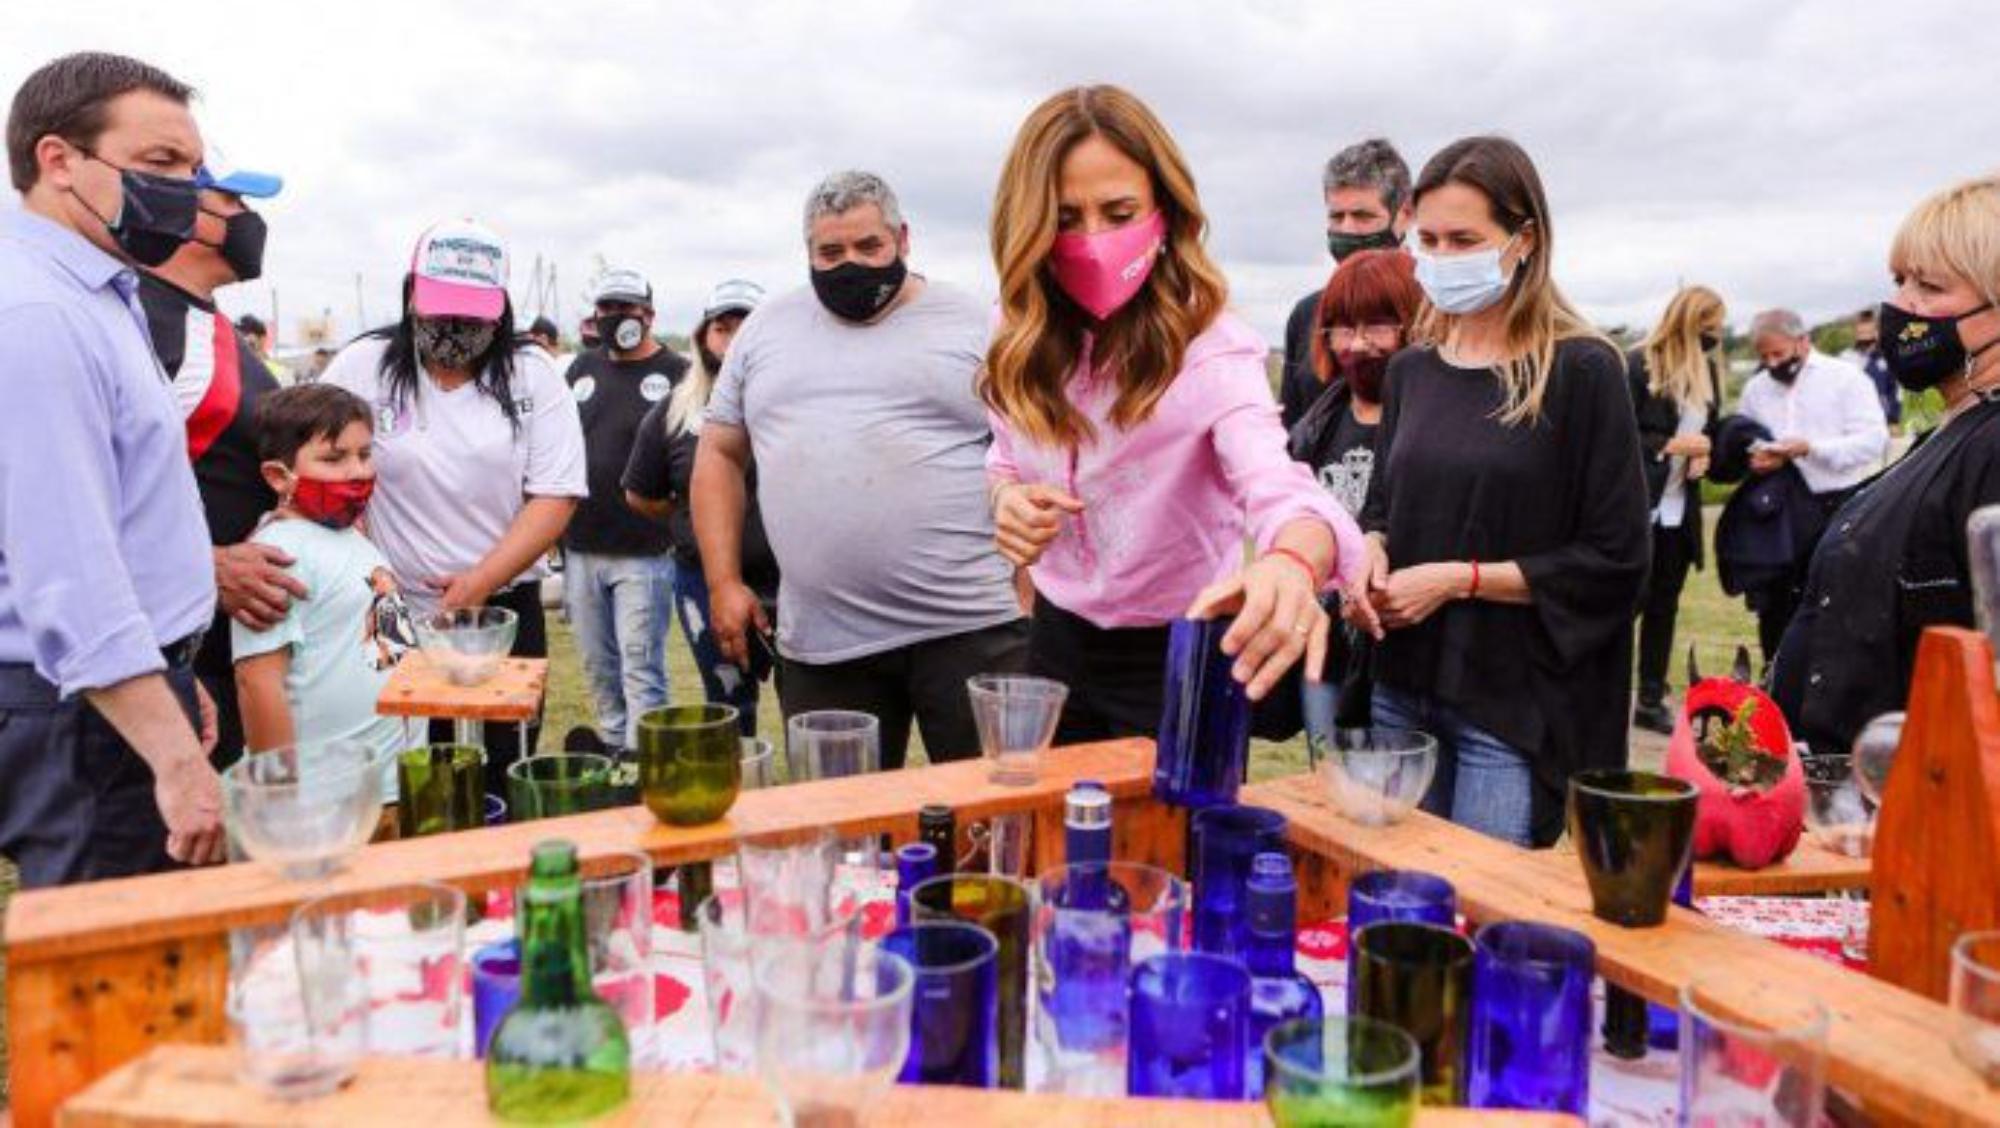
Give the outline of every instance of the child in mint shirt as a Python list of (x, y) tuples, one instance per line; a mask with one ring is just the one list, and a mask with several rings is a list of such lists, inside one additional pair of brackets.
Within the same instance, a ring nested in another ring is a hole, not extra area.
[[(358, 527), (374, 485), (372, 412), (364, 400), (338, 387), (315, 383), (280, 390), (261, 399), (255, 419), (263, 474), (280, 500), (251, 539), (280, 548), (294, 560), (287, 569), (308, 591), (277, 624), (262, 632), (232, 623), (235, 669), (248, 751), (351, 739), (391, 753), (409, 746), (411, 736), (404, 721), (376, 714), (376, 702), (397, 661), (413, 641), (408, 617), (384, 558)], [(393, 754), (383, 777), (386, 801), (396, 797)]]

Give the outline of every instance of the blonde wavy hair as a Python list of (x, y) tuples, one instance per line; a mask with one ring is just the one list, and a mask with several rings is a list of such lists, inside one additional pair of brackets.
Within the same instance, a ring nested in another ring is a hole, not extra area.
[[(1598, 340), (1622, 359), (1618, 348), (1569, 304), (1554, 281), (1551, 270), (1555, 239), (1545, 192), (1532, 160), (1515, 141), (1498, 136), (1473, 136), (1453, 142), (1427, 161), (1413, 191), (1413, 203), (1451, 183), (1477, 190), (1487, 201), (1492, 219), (1512, 236), (1532, 226), (1536, 239), (1534, 252), (1516, 264), (1501, 302), (1504, 313), (1503, 344), (1507, 358), (1493, 367), (1506, 396), (1496, 418), (1508, 426), (1538, 421), (1558, 342), (1579, 337)], [(1450, 339), (1462, 316), (1444, 313), (1426, 300), (1418, 315), (1416, 333), (1421, 340), (1441, 345)]]
[[(1045, 100), (1023, 122), (1003, 167), (991, 217), (991, 247), (1000, 285), (1000, 320), (979, 379), (981, 399), (1025, 438), (1042, 446), (1074, 448), (1096, 438), (1091, 424), (1064, 393), (1090, 335), (1093, 367), (1115, 379), (1117, 395), (1109, 416), (1116, 428), (1128, 429), (1147, 420), (1180, 369), (1190, 341), (1212, 324), (1227, 302), (1227, 283), (1202, 246), (1207, 224), (1191, 174), (1178, 147), (1156, 116), (1139, 99), (1114, 85), (1072, 87)], [(1057, 233), (1062, 162), (1075, 146), (1091, 136), (1100, 137), (1146, 169), (1168, 233), (1160, 258), (1140, 293), (1103, 323), (1097, 325), (1057, 286), (1047, 264)]]
[(1708, 287), (1697, 285), (1680, 288), (1670, 301), (1657, 325), (1640, 345), (1647, 367), (1649, 393), (1667, 397), (1681, 405), (1705, 408), (1714, 406), (1715, 386), (1710, 374), (1720, 368), (1720, 341), (1713, 352), (1701, 349), (1700, 335), (1711, 329), (1720, 337), (1726, 307), (1718, 294)]
[(2000, 172), (1965, 181), (1927, 197), (1906, 217), (1895, 235), (1889, 257), (1890, 268), (1896, 275), (1949, 273), (1965, 280), (1990, 304), (2000, 307)]

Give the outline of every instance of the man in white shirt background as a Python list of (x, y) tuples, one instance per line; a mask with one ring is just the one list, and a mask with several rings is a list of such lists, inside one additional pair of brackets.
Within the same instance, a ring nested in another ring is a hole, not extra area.
[[(1795, 524), (1813, 530), (1812, 543), (1827, 519), (1880, 464), (1890, 439), (1881, 401), (1871, 380), (1856, 366), (1814, 350), (1803, 319), (1790, 309), (1770, 309), (1757, 314), (1749, 334), (1762, 369), (1744, 386), (1737, 413), (1764, 426), (1774, 439), (1751, 447), (1750, 470), (1758, 475), (1780, 472), (1788, 466), (1796, 468), (1810, 493), (1810, 512), (1795, 515)], [(1752, 594), (1751, 605), (1759, 617), (1759, 634), (1768, 660), (1796, 608), (1812, 551), (1806, 545), (1790, 581)]]

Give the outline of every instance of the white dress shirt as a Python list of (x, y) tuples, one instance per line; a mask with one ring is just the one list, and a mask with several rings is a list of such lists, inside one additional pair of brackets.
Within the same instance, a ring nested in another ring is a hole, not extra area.
[(1811, 491), (1819, 494), (1852, 488), (1868, 477), (1880, 464), (1888, 443), (1887, 424), (1873, 384), (1858, 367), (1812, 350), (1793, 384), (1787, 387), (1761, 371), (1746, 384), (1739, 402), (1738, 413), (1764, 425), (1779, 443), (1800, 438), (1810, 445), (1810, 453), (1794, 461)]

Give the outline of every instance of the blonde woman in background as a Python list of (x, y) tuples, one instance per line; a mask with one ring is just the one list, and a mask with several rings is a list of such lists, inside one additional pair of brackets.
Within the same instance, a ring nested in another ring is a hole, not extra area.
[(1367, 574), (1350, 589), (1344, 614), (1376, 637), (1372, 723), (1426, 731), (1438, 739), (1440, 759), (1425, 809), (1505, 841), (1547, 845), (1558, 836), (1565, 783), (1576, 770), (1625, 764), (1632, 627), (1648, 562), (1646, 497), (1637, 434), (1619, 352), (1567, 303), (1552, 279), (1553, 230), (1540, 178), (1526, 152), (1504, 137), (1473, 137), (1454, 142), (1428, 161), (1414, 189), (1417, 278), (1426, 295), (1416, 331), (1424, 346), (1403, 350), (1390, 364), (1364, 527), (1371, 543)]
[(1652, 561), (1639, 629), (1638, 698), (1632, 724), (1664, 734), (1672, 732), (1675, 717), (1667, 702), (1667, 681), (1679, 601), (1689, 569), (1703, 567), (1704, 537), (1700, 492), (1720, 416), (1722, 347), (1726, 310), (1720, 296), (1705, 286), (1690, 286), (1677, 291), (1653, 332), (1627, 356), (1628, 379), (1638, 425), (1648, 495), (1652, 508)]

